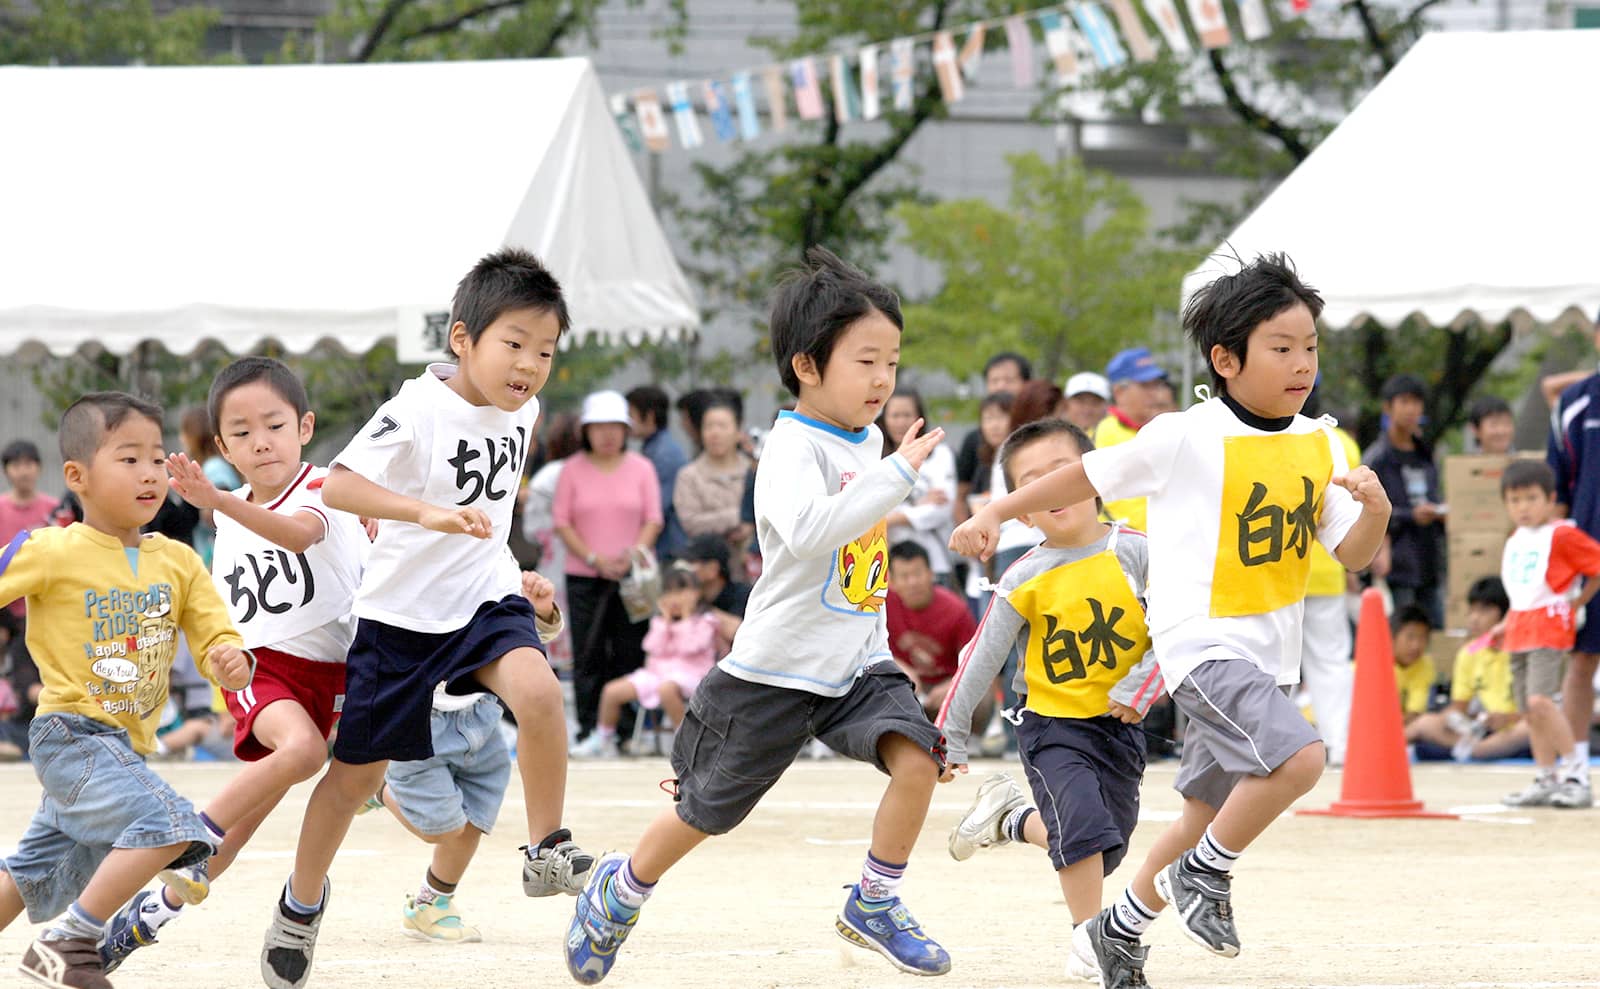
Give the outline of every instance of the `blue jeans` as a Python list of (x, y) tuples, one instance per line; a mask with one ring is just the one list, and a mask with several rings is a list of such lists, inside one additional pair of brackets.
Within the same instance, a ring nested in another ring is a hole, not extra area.
[(433, 757), (423, 760), (390, 762), (385, 779), (402, 815), (419, 831), (431, 835), (454, 833), (469, 823), (483, 834), (491, 833), (509, 782), (511, 758), (499, 730), (502, 710), (496, 697), (484, 694), (473, 706), (458, 711), (431, 711)]
[(34, 924), (59, 915), (77, 898), (112, 848), (140, 849), (189, 844), (170, 864), (175, 868), (203, 861), (213, 853), (208, 833), (192, 805), (155, 774), (131, 746), (126, 730), (79, 715), (54, 712), (36, 717), (29, 730), (32, 762), (45, 794), (14, 853), (2, 864), (17, 886)]

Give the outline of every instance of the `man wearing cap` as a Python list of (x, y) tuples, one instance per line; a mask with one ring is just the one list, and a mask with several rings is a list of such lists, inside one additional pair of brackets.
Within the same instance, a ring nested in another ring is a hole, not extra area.
[(1077, 426), (1087, 435), (1093, 435), (1098, 425), (1106, 415), (1111, 395), (1109, 383), (1105, 377), (1095, 372), (1080, 372), (1073, 375), (1067, 380), (1064, 390), (1065, 406), (1065, 419)]
[(743, 619), (752, 587), (747, 584), (733, 581), (730, 569), (730, 550), (727, 540), (715, 534), (704, 534), (690, 539), (682, 554), (682, 561), (692, 567), (699, 582), (701, 602), (709, 607), (718, 621), (719, 651), (724, 652), (731, 646), (733, 636)]
[[(1107, 364), (1105, 378), (1110, 381), (1111, 403), (1106, 415), (1095, 427), (1090, 436), (1098, 450), (1126, 442), (1166, 407), (1168, 386), (1166, 372), (1157, 364), (1148, 347), (1135, 347), (1118, 352)], [(1133, 528), (1143, 531), (1147, 528), (1147, 506), (1144, 497), (1105, 503), (1104, 510), (1108, 517), (1124, 521)]]

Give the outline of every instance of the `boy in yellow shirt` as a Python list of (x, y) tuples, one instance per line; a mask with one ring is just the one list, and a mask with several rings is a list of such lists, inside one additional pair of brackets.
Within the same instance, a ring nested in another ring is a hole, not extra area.
[(1401, 608), (1392, 619), (1395, 676), (1404, 721), (1409, 725), (1413, 720), (1427, 712), (1433, 685), (1436, 679), (1436, 668), (1427, 652), (1433, 625), (1425, 609), (1412, 605)]
[(1457, 653), (1451, 672), (1451, 703), (1445, 710), (1423, 714), (1406, 726), (1406, 740), (1415, 746), (1420, 759), (1485, 760), (1526, 756), (1530, 753), (1529, 727), (1520, 714), (1515, 700), (1509, 654), (1497, 642), (1493, 631), (1509, 610), (1509, 597), (1499, 576), (1485, 576), (1468, 588), (1468, 640)]
[(30, 617), (26, 643), (40, 671), (43, 690), (30, 729), (30, 750), (45, 796), (14, 852), (0, 866), (0, 930), (26, 910), (33, 923), (66, 913), (27, 949), (21, 973), (44, 986), (110, 989), (99, 948), (108, 918), (163, 869), (204, 861), (213, 851), (207, 831), (193, 807), (148, 768), (142, 757), (152, 750), (180, 629), (186, 636), (201, 672), (231, 690), (248, 686), (252, 665), (203, 564), (191, 548), (159, 535), (140, 535), (167, 496), (167, 480), (160, 408), (128, 394), (105, 392), (86, 395), (65, 411), (58, 429), (66, 484), (84, 505), (84, 522), (20, 533), (0, 550), (0, 605), (25, 597)]

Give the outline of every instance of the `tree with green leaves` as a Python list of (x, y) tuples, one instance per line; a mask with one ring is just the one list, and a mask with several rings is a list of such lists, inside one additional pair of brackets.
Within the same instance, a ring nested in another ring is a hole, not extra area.
[(206, 31), (219, 19), (216, 10), (196, 4), (156, 14), (149, 0), (0, 0), (0, 64), (55, 65), (93, 65), (139, 63), (155, 65), (182, 65), (208, 61), (204, 48)]
[(1146, 338), (1157, 308), (1173, 308), (1182, 274), (1193, 257), (1157, 244), (1150, 230), (1149, 209), (1129, 184), (1107, 172), (1085, 168), (1076, 157), (1050, 163), (1035, 154), (1010, 155), (1011, 192), (1004, 208), (979, 198), (899, 206), (894, 216), (904, 224), (906, 244), (941, 269), (944, 284), (931, 298), (907, 307), (907, 318), (931, 338), (960, 344), (922, 350), (958, 377), (973, 370), (974, 355), (1009, 350), (1032, 356), (1039, 376), (1059, 380), (1067, 370), (1100, 366), (1130, 339)]

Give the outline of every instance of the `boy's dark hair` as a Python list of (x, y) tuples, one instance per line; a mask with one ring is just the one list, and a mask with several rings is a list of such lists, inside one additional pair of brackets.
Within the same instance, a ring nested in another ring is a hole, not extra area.
[(1386, 380), (1380, 391), (1380, 399), (1383, 404), (1387, 404), (1397, 397), (1410, 396), (1426, 402), (1427, 396), (1427, 386), (1421, 379), (1413, 375), (1405, 373), (1401, 373), (1392, 376)]
[(1556, 478), (1553, 470), (1546, 461), (1533, 459), (1517, 459), (1508, 463), (1501, 477), (1500, 489), (1502, 496), (1515, 489), (1538, 487), (1547, 496), (1555, 493)]
[(63, 460), (88, 463), (101, 446), (106, 433), (117, 428), (132, 415), (139, 415), (151, 421), (160, 429), (163, 425), (163, 411), (156, 403), (122, 392), (95, 392), (84, 395), (63, 412), (58, 429), (58, 440)]
[(1509, 599), (1501, 578), (1497, 576), (1486, 576), (1475, 581), (1470, 587), (1467, 594), (1467, 605), (1484, 605), (1496, 608), (1503, 615), (1509, 611)]
[(232, 391), (247, 384), (262, 382), (295, 411), (297, 422), (309, 411), (308, 397), (303, 385), (293, 371), (281, 362), (270, 357), (250, 356), (236, 361), (224, 368), (215, 378), (208, 394), (206, 409), (212, 434), (221, 434), (220, 416), (223, 402)]
[(1018, 452), (1032, 443), (1049, 436), (1066, 435), (1070, 437), (1078, 449), (1080, 457), (1094, 449), (1093, 441), (1077, 426), (1061, 418), (1042, 418), (1023, 424), (1009, 435), (999, 450), (998, 459), (1008, 490), (1016, 490), (1017, 485), (1011, 471), (1011, 461)]
[(1219, 277), (1196, 292), (1183, 309), (1182, 324), (1210, 371), (1213, 388), (1219, 393), (1226, 393), (1226, 381), (1211, 364), (1211, 350), (1219, 344), (1233, 354), (1243, 368), (1251, 335), (1258, 326), (1298, 304), (1305, 305), (1314, 320), (1320, 317), (1325, 302), (1317, 290), (1302, 281), (1290, 260), (1283, 253), (1271, 253), (1260, 256), (1235, 274)]
[(800, 398), (800, 380), (793, 366), (795, 357), (803, 355), (811, 359), (821, 377), (838, 339), (850, 325), (876, 311), (888, 319), (898, 329), (903, 330), (903, 319), (897, 294), (819, 245), (807, 250), (805, 267), (790, 272), (780, 283), (773, 296), (769, 322), (773, 354), (783, 384), (790, 393)]
[(0, 454), (0, 467), (7, 466), (16, 461), (30, 461), (36, 464), (43, 463), (40, 451), (36, 444), (28, 440), (20, 439), (9, 443)]
[(1434, 628), (1434, 624), (1427, 610), (1418, 605), (1412, 604), (1398, 609), (1393, 617), (1392, 626), (1395, 633), (1408, 624), (1421, 624), (1426, 626), (1431, 632)]
[(1479, 427), (1484, 419), (1493, 416), (1500, 415), (1513, 416), (1512, 408), (1505, 400), (1496, 396), (1483, 396), (1476, 399), (1469, 408), (1468, 419), (1473, 428)]
[(641, 414), (650, 416), (657, 431), (668, 429), (668, 414), (671, 404), (667, 393), (662, 389), (653, 385), (642, 385), (629, 390), (625, 396), (627, 403)]
[(481, 259), (462, 279), (456, 289), (451, 308), (451, 324), (463, 323), (469, 340), (475, 343), (492, 323), (506, 312), (521, 309), (531, 309), (554, 314), (558, 324), (558, 336), (570, 329), (570, 320), (564, 295), (558, 281), (533, 254), (520, 248), (506, 247)]
[(918, 560), (931, 567), (931, 560), (925, 548), (916, 542), (909, 540), (903, 540), (891, 546), (889, 552), (889, 559), (891, 566), (896, 562), (906, 562)]
[(1017, 352), (1003, 351), (989, 358), (984, 367), (984, 374), (985, 378), (994, 367), (1007, 362), (1013, 363), (1018, 367), (1019, 376), (1024, 383), (1032, 380), (1032, 365), (1026, 358)]

